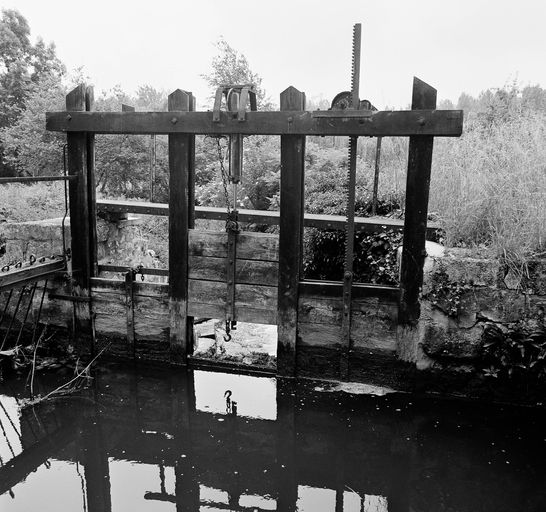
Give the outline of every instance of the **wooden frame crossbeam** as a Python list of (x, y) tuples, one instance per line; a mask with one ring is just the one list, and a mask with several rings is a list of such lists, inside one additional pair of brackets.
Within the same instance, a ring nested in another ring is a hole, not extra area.
[(236, 134), (251, 135), (303, 135), (358, 136), (404, 136), (423, 135), (456, 137), (462, 134), (463, 115), (461, 110), (414, 110), (410, 111), (358, 111), (362, 114), (338, 117), (324, 116), (322, 111), (315, 112), (299, 111), (247, 112), (246, 121), (238, 121), (237, 113), (220, 112), (220, 122), (213, 122), (213, 112), (176, 111), (164, 112), (47, 112), (46, 117), (46, 129), (52, 131), (69, 132), (86, 132), (106, 134)]
[[(100, 199), (96, 203), (98, 212), (111, 213), (129, 213), (162, 216), (169, 216), (169, 205), (165, 203), (154, 203), (137, 201), (111, 200)], [(395, 218), (378, 217), (355, 217), (355, 231), (372, 233), (382, 229), (391, 229), (395, 231), (402, 231), (404, 226), (404, 220)], [(309, 227), (321, 229), (343, 230), (347, 219), (340, 215), (330, 215), (305, 213), (303, 221), (305, 227)], [(246, 209), (238, 211), (239, 222), (270, 225), (279, 225), (280, 217), (280, 211), (253, 210)], [(201, 219), (225, 221), (226, 211), (223, 207), (195, 206), (195, 218)], [(426, 230), (429, 236), (442, 227), (436, 222), (428, 221)]]

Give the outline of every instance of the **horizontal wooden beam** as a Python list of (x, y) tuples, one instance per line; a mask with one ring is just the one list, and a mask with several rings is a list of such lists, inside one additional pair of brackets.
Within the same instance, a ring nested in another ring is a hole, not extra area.
[[(397, 287), (369, 284), (354, 283), (352, 287), (352, 296), (355, 300), (360, 298), (375, 297), (379, 298), (384, 302), (391, 302), (397, 304), (399, 299), (400, 289)], [(334, 281), (303, 281), (299, 283), (300, 291), (300, 295), (304, 296), (342, 297), (343, 283)]]
[(0, 184), (23, 183), (48, 182), (57, 181), (73, 181), (78, 179), (78, 176), (74, 175), (69, 176), (47, 176), (25, 177), (8, 177), (0, 178)]
[(66, 264), (64, 259), (60, 258), (53, 261), (42, 264), (36, 264), (31, 266), (27, 266), (20, 269), (11, 270), (7, 272), (0, 273), (0, 292), (12, 288), (19, 286), (22, 286), (31, 282), (43, 280), (47, 279), (59, 272), (66, 269)]
[[(168, 205), (162, 203), (110, 200), (98, 200), (97, 205), (98, 212), (121, 212), (164, 216), (168, 216)], [(355, 232), (373, 232), (381, 230), (390, 229), (397, 231), (402, 231), (404, 223), (403, 219), (379, 217), (355, 217)], [(341, 216), (305, 213), (304, 226), (322, 229), (343, 230), (346, 222), (345, 217)], [(258, 224), (279, 225), (279, 211), (239, 210), (239, 222)], [(226, 208), (195, 206), (196, 219), (218, 220), (226, 221)], [(428, 221), (427, 226), (427, 234), (432, 234), (441, 227), (438, 223)]]
[(237, 113), (220, 112), (220, 122), (213, 122), (213, 112), (184, 112), (180, 111), (164, 112), (46, 112), (46, 129), (51, 131), (72, 132), (87, 132), (107, 134), (171, 134), (176, 133), (199, 134), (290, 135), (383, 136), (409, 136), (413, 135), (460, 136), (462, 132), (463, 114), (461, 110), (415, 110), (413, 111), (381, 111), (370, 113), (364, 110), (361, 116), (323, 117), (313, 112), (304, 111), (246, 112), (246, 121), (238, 121)]

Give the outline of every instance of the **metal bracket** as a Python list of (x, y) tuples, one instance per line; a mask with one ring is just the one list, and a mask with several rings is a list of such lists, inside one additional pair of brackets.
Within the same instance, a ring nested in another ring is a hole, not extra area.
[(250, 111), (257, 111), (257, 106), (256, 89), (254, 85), (250, 84), (245, 84), (243, 85), (223, 85), (217, 88), (215, 95), (215, 98), (213, 110), (213, 122), (220, 122), (220, 114), (222, 102), (222, 98), (225, 97), (227, 110), (232, 110), (229, 108), (234, 94), (238, 95), (237, 119), (242, 122), (246, 120), (246, 110), (247, 102), (250, 102)]

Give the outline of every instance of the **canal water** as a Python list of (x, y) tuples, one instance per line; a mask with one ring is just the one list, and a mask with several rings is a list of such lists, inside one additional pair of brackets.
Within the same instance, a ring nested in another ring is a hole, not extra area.
[[(27, 375), (6, 379), (0, 385), (0, 512), (206, 511), (403, 512), (434, 511), (546, 511), (546, 419), (544, 410), (480, 404), (392, 393), (362, 385), (345, 386), (309, 381), (296, 383), (269, 378), (201, 371), (131, 370), (112, 367), (99, 370), (79, 392), (31, 404)], [(41, 373), (32, 385), (42, 397), (70, 378), (70, 372)]]

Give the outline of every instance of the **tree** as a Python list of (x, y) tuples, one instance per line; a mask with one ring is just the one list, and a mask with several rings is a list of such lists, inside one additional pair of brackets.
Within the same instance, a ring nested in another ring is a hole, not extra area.
[[(55, 55), (55, 47), (53, 43), (46, 45), (41, 38), (33, 45), (30, 40), (30, 28), (26, 19), (17, 10), (3, 9), (0, 21), (0, 129), (13, 125), (22, 113), (27, 99), (34, 90), (34, 86), (47, 76), (60, 79), (65, 70), (64, 66)], [(3, 158), (0, 158), (0, 174), (4, 174), (9, 171), (3, 167)], [(3, 147), (0, 146), (0, 156), (4, 155)]]
[(58, 132), (45, 131), (45, 112), (63, 110), (64, 106), (66, 90), (55, 77), (48, 75), (30, 87), (25, 104), (25, 108), (14, 123), (0, 131), (0, 143), (3, 149), (5, 163), (20, 175), (34, 176), (60, 174), (62, 167), (62, 147), (65, 142), (65, 136)]
[(273, 105), (269, 98), (266, 97), (266, 93), (262, 86), (262, 78), (251, 70), (248, 62), (245, 56), (230, 46), (224, 39), (220, 39), (216, 44), (219, 53), (212, 59), (212, 73), (202, 75), (210, 87), (212, 94), (211, 98), (214, 98), (214, 93), (219, 86), (226, 85), (234, 85), (253, 84), (256, 88), (257, 104), (259, 110), (271, 110)]

